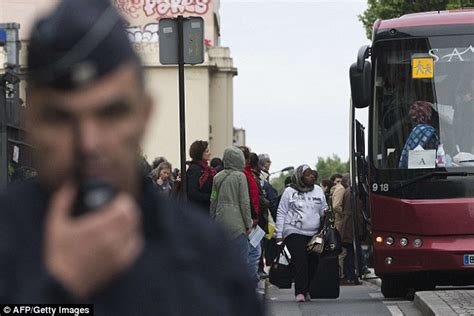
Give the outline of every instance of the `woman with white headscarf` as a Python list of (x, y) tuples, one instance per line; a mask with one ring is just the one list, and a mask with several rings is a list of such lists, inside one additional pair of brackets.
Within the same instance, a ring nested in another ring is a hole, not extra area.
[(310, 299), (308, 294), (310, 282), (314, 275), (318, 264), (318, 256), (314, 253), (308, 254), (305, 247), (312, 237), (319, 231), (320, 223), (320, 219), (328, 208), (324, 194), (322, 190), (319, 186), (315, 186), (315, 178), (311, 168), (307, 165), (301, 165), (296, 170), (292, 177), (292, 184), (284, 191), (278, 208), (276, 225), (277, 235), (277, 240), (284, 242), (290, 253), (295, 269), (295, 291), (296, 301), (303, 302)]

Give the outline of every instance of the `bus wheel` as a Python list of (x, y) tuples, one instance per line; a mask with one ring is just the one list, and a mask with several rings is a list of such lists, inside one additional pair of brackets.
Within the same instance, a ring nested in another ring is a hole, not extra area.
[(397, 298), (399, 297), (404, 298), (406, 297), (408, 293), (408, 289), (404, 283), (401, 277), (387, 276), (389, 277), (382, 277), (381, 291), (385, 298)]
[(415, 290), (418, 291), (431, 291), (435, 289), (436, 287), (436, 283), (430, 280), (422, 280), (424, 281), (420, 281), (418, 286), (415, 287)]

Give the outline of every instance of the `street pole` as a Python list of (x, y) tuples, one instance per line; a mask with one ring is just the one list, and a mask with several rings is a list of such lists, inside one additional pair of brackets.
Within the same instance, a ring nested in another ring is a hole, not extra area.
[(2, 75), (0, 75), (0, 188), (6, 186), (8, 182), (8, 146), (7, 127), (8, 119), (7, 121), (6, 104), (6, 91), (5, 87), (6, 83)]
[(186, 199), (186, 132), (185, 109), (185, 88), (184, 65), (184, 36), (183, 27), (184, 17), (181, 15), (177, 17), (178, 27), (178, 58), (179, 80), (179, 110), (180, 132), (180, 156), (181, 164), (180, 168), (181, 174), (181, 196)]
[(357, 152), (355, 139), (356, 135), (355, 130), (356, 121), (355, 116), (355, 109), (351, 99), (350, 114), (350, 158), (350, 167), (351, 189), (351, 207), (352, 215), (353, 237), (354, 261), (355, 268), (357, 276), (361, 276), (361, 268), (359, 264), (359, 256), (363, 255), (359, 253), (360, 247), (358, 223), (359, 223), (358, 218), (359, 214), (357, 190), (358, 189), (357, 182), (357, 161), (360, 160), (359, 153)]
[(160, 63), (164, 65), (178, 65), (179, 97), (179, 115), (180, 137), (180, 159), (181, 185), (180, 194), (182, 198), (186, 199), (186, 131), (185, 108), (185, 64), (195, 65), (204, 63), (204, 20), (200, 17), (184, 17), (180, 15), (175, 18), (162, 18), (159, 22), (159, 42), (160, 48), (159, 53)]

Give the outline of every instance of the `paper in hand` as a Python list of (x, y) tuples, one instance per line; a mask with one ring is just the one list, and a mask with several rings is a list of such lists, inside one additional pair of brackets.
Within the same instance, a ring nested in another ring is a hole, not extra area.
[(248, 237), (249, 241), (250, 244), (255, 248), (256, 248), (263, 238), (265, 234), (264, 230), (263, 230), (257, 225), (256, 227), (252, 229)]

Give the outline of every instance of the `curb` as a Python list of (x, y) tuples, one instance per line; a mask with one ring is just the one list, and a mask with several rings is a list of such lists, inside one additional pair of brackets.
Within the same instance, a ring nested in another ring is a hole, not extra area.
[[(452, 309), (449, 304), (444, 301), (435, 291), (422, 291), (420, 292), (415, 292), (414, 297), (414, 305), (421, 311), (423, 315), (436, 316), (456, 316), (460, 315)], [(371, 273), (367, 275), (368, 279), (361, 279), (365, 282), (370, 283), (375, 285), (379, 288), (381, 288), (381, 278), (377, 278), (372, 268)]]
[(425, 292), (416, 292), (414, 300), (415, 305), (421, 312), (422, 310), (423, 315), (438, 316), (457, 316), (458, 314), (453, 311), (448, 304), (439, 297), (435, 292), (431, 291), (427, 291)]

